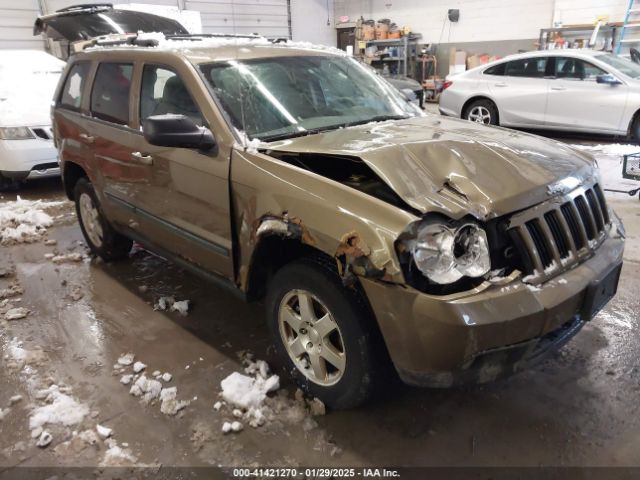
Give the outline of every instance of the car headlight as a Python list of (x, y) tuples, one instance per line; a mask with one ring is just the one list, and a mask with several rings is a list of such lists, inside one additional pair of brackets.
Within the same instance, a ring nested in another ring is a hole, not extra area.
[(35, 138), (32, 132), (26, 127), (0, 127), (0, 139), (9, 140), (18, 140), (31, 139)]
[(485, 231), (477, 225), (472, 223), (466, 223), (454, 228), (438, 223), (430, 223), (419, 228), (415, 240), (411, 244), (410, 249), (416, 266), (424, 275), (432, 281), (439, 284), (450, 284), (465, 276), (474, 277), (479, 277), (489, 272), (491, 266), (490, 255), (487, 238)]

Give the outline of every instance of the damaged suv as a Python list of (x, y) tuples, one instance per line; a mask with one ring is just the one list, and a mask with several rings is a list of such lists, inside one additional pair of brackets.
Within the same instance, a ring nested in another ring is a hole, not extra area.
[(335, 51), (291, 43), (275, 44), (259, 38), (155, 38), (155, 47), (148, 49), (150, 39), (133, 37), (122, 45), (97, 46), (71, 56), (54, 100), (53, 122), (67, 196), (76, 201), (79, 223), (91, 251), (108, 261), (128, 256), (133, 240), (249, 300), (265, 299), (269, 327), (285, 368), (305, 390), (335, 408), (348, 408), (364, 402), (392, 369), (408, 384), (445, 387), (467, 382), (486, 382), (519, 370), (564, 344), (615, 295), (622, 264), (624, 230), (617, 216), (606, 204), (595, 162), (590, 156), (560, 143), (526, 134), (421, 113), (390, 85), (354, 59)]

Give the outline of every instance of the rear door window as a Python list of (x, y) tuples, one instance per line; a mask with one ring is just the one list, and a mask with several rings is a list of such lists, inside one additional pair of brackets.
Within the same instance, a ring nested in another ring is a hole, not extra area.
[(556, 58), (556, 77), (561, 78), (577, 80), (584, 80), (595, 81), (597, 76), (602, 74), (606, 74), (607, 72), (592, 64), (583, 60), (576, 58), (564, 57)]
[(196, 104), (183, 81), (174, 71), (157, 65), (145, 65), (143, 72), (140, 100), (140, 120), (143, 125), (145, 119), (152, 115), (175, 114), (181, 114), (187, 116), (199, 126), (203, 126), (203, 118)]
[(80, 62), (74, 64), (71, 68), (64, 84), (59, 101), (59, 106), (67, 108), (72, 110), (79, 111), (81, 106), (85, 80), (89, 70), (90, 62)]
[(129, 96), (133, 71), (133, 65), (122, 63), (101, 63), (98, 68), (91, 95), (91, 112), (93, 116), (116, 124), (125, 125), (129, 124)]
[(531, 58), (527, 58), (509, 61), (506, 65), (505, 72), (506, 77), (507, 76), (533, 78), (543, 78), (545, 74), (547, 59), (546, 57), (533, 57)]

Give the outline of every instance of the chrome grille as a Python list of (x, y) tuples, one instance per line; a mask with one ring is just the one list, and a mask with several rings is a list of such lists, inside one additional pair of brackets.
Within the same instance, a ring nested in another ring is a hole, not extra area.
[(531, 283), (541, 283), (591, 256), (605, 238), (610, 221), (606, 204), (602, 190), (597, 183), (592, 186), (580, 187), (565, 195), (555, 198), (512, 216), (509, 225), (508, 232), (520, 254), (524, 265), (525, 274)]

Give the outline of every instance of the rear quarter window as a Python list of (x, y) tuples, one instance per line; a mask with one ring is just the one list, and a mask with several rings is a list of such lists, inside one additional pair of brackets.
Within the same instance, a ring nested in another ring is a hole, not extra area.
[(85, 81), (89, 70), (90, 62), (78, 62), (73, 65), (70, 70), (65, 81), (59, 100), (58, 105), (62, 107), (77, 111), (80, 110)]
[(133, 65), (128, 63), (101, 63), (98, 68), (92, 90), (91, 97), (91, 114), (95, 117), (103, 120), (122, 125), (127, 125), (129, 122), (129, 97), (133, 72)]
[(503, 76), (505, 73), (505, 69), (506, 63), (501, 63), (488, 68), (483, 72), (484, 74), (489, 75)]

